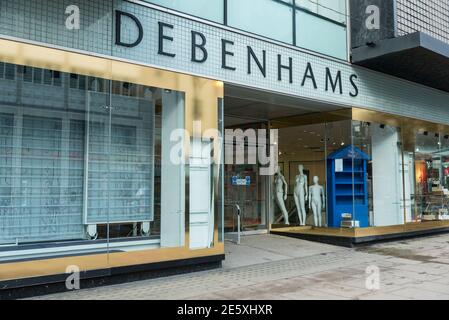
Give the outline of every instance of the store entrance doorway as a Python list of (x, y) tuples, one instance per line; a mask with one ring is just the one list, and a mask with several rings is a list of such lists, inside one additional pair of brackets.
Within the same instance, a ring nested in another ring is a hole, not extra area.
[[(246, 234), (250, 234), (267, 232), (268, 228), (268, 213), (269, 181), (269, 177), (260, 175), (260, 164), (249, 161), (250, 156), (248, 150), (259, 147), (257, 140), (249, 139), (244, 140), (245, 149), (243, 157), (245, 163), (226, 163), (224, 167), (224, 174), (225, 182), (224, 189), (225, 207), (224, 224), (225, 232), (234, 233), (238, 231), (238, 226), (240, 223), (240, 230)], [(267, 129), (269, 123), (265, 122), (248, 123), (248, 119), (225, 116), (225, 127), (228, 133), (237, 130), (244, 132), (248, 130), (253, 130), (256, 132), (260, 129)], [(238, 147), (236, 139), (225, 139), (225, 150), (233, 150), (235, 160)]]
[[(295, 181), (299, 168), (303, 167), (303, 173), (307, 180), (304, 185), (308, 187), (313, 185), (314, 176), (320, 178), (319, 184), (325, 188), (326, 178), (326, 161), (325, 154), (337, 144), (342, 144), (342, 139), (330, 141), (325, 140), (327, 127), (323, 115), (329, 112), (339, 110), (335, 106), (303, 101), (296, 98), (227, 85), (225, 89), (224, 110), (224, 128), (228, 130), (240, 130), (244, 132), (249, 129), (256, 130), (264, 129), (268, 132), (272, 129), (278, 130), (279, 135), (277, 145), (278, 149), (279, 173), (285, 178), (285, 202), (285, 208), (287, 212), (283, 212), (276, 200), (276, 175), (260, 175), (261, 164), (258, 160), (256, 164), (247, 162), (249, 146), (261, 147), (257, 138), (253, 141), (245, 136), (245, 163), (224, 164), (224, 197), (225, 201), (224, 230), (228, 233), (234, 233), (238, 231), (238, 221), (237, 208), (241, 208), (240, 232), (252, 234), (269, 231), (285, 224), (287, 215), (291, 226), (306, 225), (313, 225), (314, 221), (307, 203), (305, 204), (304, 221), (300, 221), (295, 200)], [(225, 138), (225, 159), (229, 145), (234, 143)], [(322, 217), (323, 227), (326, 223), (325, 205), (323, 205)], [(270, 149), (268, 139), (264, 148)], [(328, 147), (329, 142), (333, 145)]]

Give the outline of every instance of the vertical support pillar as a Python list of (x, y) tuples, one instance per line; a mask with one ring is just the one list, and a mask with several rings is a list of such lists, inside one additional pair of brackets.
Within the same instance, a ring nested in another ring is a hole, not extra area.
[(172, 149), (179, 143), (185, 146), (184, 136), (181, 141), (170, 142), (173, 130), (184, 129), (184, 96), (180, 93), (168, 91), (164, 91), (162, 95), (162, 127), (161, 144), (162, 148), (161, 153), (161, 247), (181, 247), (185, 245), (185, 216), (186, 212), (185, 197), (185, 185), (186, 181), (185, 174), (185, 163), (174, 163), (171, 158)]

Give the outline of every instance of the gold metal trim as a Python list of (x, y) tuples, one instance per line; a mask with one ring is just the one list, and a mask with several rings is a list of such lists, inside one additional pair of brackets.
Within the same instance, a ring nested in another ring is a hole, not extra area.
[(398, 234), (417, 231), (428, 231), (445, 228), (449, 228), (449, 221), (436, 221), (432, 222), (423, 222), (409, 223), (401, 225), (397, 225), (382, 227), (358, 228), (319, 228), (308, 226), (310, 227), (278, 227), (273, 229), (274, 232), (281, 233), (286, 233), (310, 235), (322, 236), (356, 238)]
[(213, 249), (196, 250), (192, 251), (183, 248), (163, 249), (159, 249), (121, 253), (114, 253), (94, 255), (87, 255), (50, 259), (10, 263), (0, 264), (0, 281), (20, 279), (43, 276), (48, 276), (66, 273), (66, 268), (73, 265), (79, 267), (80, 272), (98, 270), (109, 268), (113, 268), (172, 261), (204, 257), (224, 254), (224, 243), (217, 243)]
[(440, 124), (408, 117), (374, 111), (364, 109), (356, 108), (352, 108), (352, 119), (357, 121), (372, 122), (388, 125), (394, 127), (401, 128), (406, 136), (408, 132), (409, 133), (415, 133), (419, 131), (425, 131), (437, 133), (445, 133), (449, 134), (449, 125)]

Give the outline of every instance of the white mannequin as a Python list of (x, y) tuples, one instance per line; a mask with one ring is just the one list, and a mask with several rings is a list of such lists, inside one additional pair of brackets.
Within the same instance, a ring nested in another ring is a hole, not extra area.
[(314, 216), (314, 225), (318, 227), (322, 227), (322, 210), (325, 209), (325, 196), (324, 189), (323, 187), (319, 185), (319, 179), (316, 175), (313, 179), (314, 185), (310, 186), (309, 191), (310, 199), (309, 204), (309, 208), (312, 209)]
[(299, 175), (296, 176), (295, 183), (294, 198), (297, 210), (300, 223), (301, 227), (306, 225), (306, 208), (305, 204), (308, 199), (308, 177), (304, 173), (304, 168), (303, 164), (298, 166), (299, 171)]
[(275, 199), (278, 206), (282, 212), (284, 219), (286, 225), (290, 225), (289, 220), (288, 212), (285, 205), (285, 201), (287, 200), (288, 190), (288, 185), (284, 177), (281, 172), (280, 168), (278, 165), (275, 177)]

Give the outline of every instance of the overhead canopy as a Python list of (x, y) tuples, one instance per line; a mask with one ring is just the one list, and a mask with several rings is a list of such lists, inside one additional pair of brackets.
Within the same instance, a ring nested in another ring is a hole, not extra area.
[(408, 35), (389, 39), (381, 40), (372, 44), (353, 49), (353, 63), (359, 65), (382, 72), (435, 88), (449, 92), (449, 45), (426, 34), (421, 32), (417, 32)]

